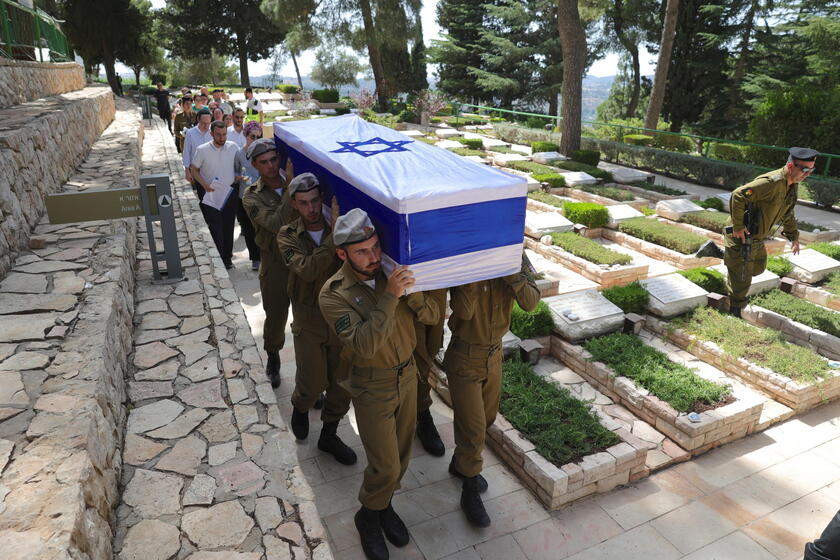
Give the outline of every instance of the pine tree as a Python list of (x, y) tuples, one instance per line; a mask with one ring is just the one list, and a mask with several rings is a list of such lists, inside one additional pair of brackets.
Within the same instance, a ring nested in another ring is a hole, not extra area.
[(432, 46), (429, 50), (429, 57), (431, 62), (438, 64), (438, 88), (451, 96), (466, 101), (482, 102), (491, 99), (482, 88), (478, 86), (469, 69), (483, 69), (481, 53), (483, 49), (481, 38), (485, 10), (484, 6), (485, 0), (439, 0), (436, 9), (437, 21), (441, 28), (444, 39), (432, 42)]

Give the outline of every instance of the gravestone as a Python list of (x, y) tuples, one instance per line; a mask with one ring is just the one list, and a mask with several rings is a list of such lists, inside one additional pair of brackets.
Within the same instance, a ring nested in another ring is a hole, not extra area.
[(528, 157), (521, 154), (507, 154), (493, 153), (493, 160), (496, 165), (501, 167), (505, 167), (509, 162), (516, 161), (528, 161)]
[(730, 210), (729, 202), (731, 197), (731, 193), (727, 192), (725, 193), (716, 194), (715, 197), (723, 201), (724, 207), (724, 211), (729, 212)]
[(609, 223), (608, 225), (613, 228), (617, 228), (618, 224), (622, 221), (633, 218), (644, 216), (645, 215), (632, 206), (625, 204), (618, 204), (616, 205), (606, 206), (608, 212), (610, 217)]
[(564, 161), (568, 159), (567, 157), (557, 152), (539, 152), (532, 154), (532, 161), (542, 164), (549, 165), (559, 161)]
[(323, 115), (336, 115), (336, 110), (334, 109), (329, 108), (327, 109), (320, 109), (320, 114)]
[(501, 140), (484, 136), (480, 136), (481, 140), (482, 140), (482, 144), (485, 149), (491, 149), (495, 147), (506, 147), (510, 144)]
[(574, 187), (575, 186), (594, 185), (599, 181), (594, 177), (584, 172), (569, 172), (567, 171), (559, 173), (565, 178), (566, 185)]
[(688, 199), (671, 199), (669, 200), (663, 200), (658, 202), (655, 207), (656, 213), (660, 216), (675, 221), (680, 221), (685, 214), (699, 212), (704, 209)]
[(564, 232), (572, 230), (574, 224), (562, 215), (556, 212), (542, 212), (526, 211), (525, 226), (525, 230), (528, 235), (538, 239), (544, 235), (554, 232)]
[(811, 284), (817, 283), (823, 280), (827, 275), (840, 269), (840, 262), (812, 249), (804, 249), (797, 255), (790, 254), (785, 255), (794, 266), (791, 276), (799, 281)]
[(621, 330), (624, 322), (624, 314), (622, 310), (608, 300), (596, 289), (564, 294), (543, 299), (550, 308), (555, 324), (555, 328), (566, 340), (577, 341), (611, 332)]
[(667, 318), (683, 314), (695, 308), (706, 304), (708, 292), (678, 273), (639, 281), (649, 293), (648, 310), (655, 315)]
[(532, 152), (531, 147), (517, 144), (511, 144), (510, 149), (515, 152), (526, 155), (531, 155)]
[[(752, 282), (747, 295), (750, 296), (780, 287), (781, 280), (780, 280), (779, 276), (769, 270), (766, 270), (759, 275), (752, 278)], [(718, 264), (709, 268), (719, 271), (725, 276), (727, 276), (728, 272), (725, 264)]]
[(441, 140), (437, 142), (436, 141), (435, 146), (445, 149), (454, 148), (462, 148), (465, 146), (459, 142), (451, 140)]
[(437, 137), (445, 139), (449, 138), (462, 136), (462, 134), (459, 130), (452, 128), (441, 128), (434, 131)]
[(612, 175), (615, 182), (626, 184), (644, 181), (648, 181), (653, 177), (652, 173), (621, 167), (608, 169)]
[(482, 164), (486, 165), (488, 162), (484, 157), (478, 156), (470, 155), (472, 156), (464, 156), (465, 158), (466, 159), (475, 163)]
[(535, 270), (542, 275), (542, 279), (537, 280), (538, 288), (542, 282), (557, 283), (557, 293), (560, 294), (572, 292), (578, 292), (584, 290), (598, 287), (597, 283), (584, 277), (560, 264), (545, 258), (541, 254), (526, 248), (525, 253)]
[(422, 137), (426, 136), (420, 130), (412, 129), (407, 129), (409, 130), (398, 131), (405, 135), (411, 137), (415, 138), (418, 137)]

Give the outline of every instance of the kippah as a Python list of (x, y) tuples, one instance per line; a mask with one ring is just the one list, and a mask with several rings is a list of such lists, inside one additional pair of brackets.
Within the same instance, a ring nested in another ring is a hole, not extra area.
[(814, 161), (820, 152), (809, 148), (797, 147), (791, 147), (789, 150), (790, 155), (795, 159), (802, 161)]

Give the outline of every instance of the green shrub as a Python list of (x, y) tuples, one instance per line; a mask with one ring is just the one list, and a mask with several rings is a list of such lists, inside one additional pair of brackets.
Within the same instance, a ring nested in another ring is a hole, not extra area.
[(767, 292), (754, 296), (750, 302), (755, 305), (768, 309), (805, 325), (836, 337), (840, 337), (840, 313), (784, 292), (778, 289), (774, 289)]
[(449, 148), (448, 150), (458, 155), (463, 156), (477, 156), (482, 157), (486, 155), (485, 152), (466, 147), (460, 148)]
[(723, 294), (727, 294), (726, 282), (726, 278), (723, 273), (717, 270), (700, 267), (684, 270), (680, 270), (676, 272), (692, 282), (709, 292)]
[(523, 124), (529, 128), (544, 129), (545, 125), (551, 121), (548, 119), (537, 117), (528, 117)]
[(408, 109), (403, 109), (397, 113), (396, 118), (397, 122), (411, 123), (415, 124), (419, 124), (420, 120), (418, 115), (415, 112)]
[(696, 203), (705, 209), (713, 209), (718, 211), (723, 212), (725, 207), (723, 200), (717, 197), (710, 197)]
[(814, 202), (821, 206), (829, 208), (835, 205), (840, 199), (840, 182), (823, 180), (821, 181), (812, 177), (807, 180), (804, 184), (806, 190)]
[(537, 375), (529, 364), (517, 361), (505, 361), (503, 365), (500, 411), (512, 426), (521, 432), (525, 438), (533, 443), (537, 452), (547, 460), (558, 466), (579, 460), (583, 457), (622, 442), (616, 434), (602, 426), (596, 413), (592, 411), (589, 405), (571, 396), (568, 390)]
[(337, 107), (333, 110), (335, 110), (336, 115), (343, 115), (348, 114), (352, 111), (347, 107)]
[(653, 137), (648, 135), (640, 134), (625, 134), (623, 137), (623, 141), (628, 144), (634, 145), (649, 146), (653, 141)]
[(151, 87), (147, 86), (142, 88), (141, 93), (144, 95), (152, 95), (157, 91), (157, 87)]
[(821, 287), (826, 290), (835, 295), (840, 295), (840, 272), (833, 272), (826, 278)]
[(620, 308), (626, 313), (634, 313), (643, 314), (646, 310), (649, 298), (649, 293), (637, 280), (624, 286), (617, 286), (605, 289), (601, 292), (604, 297)]
[(624, 265), (632, 262), (632, 257), (630, 256), (610, 249), (593, 240), (571, 232), (555, 232), (550, 234), (552, 238), (553, 244), (574, 255), (596, 264), (601, 265)]
[(618, 187), (594, 185), (585, 185), (580, 187), (581, 191), (608, 198), (612, 200), (623, 202), (631, 201), (635, 199), (635, 196), (631, 193)]
[(609, 172), (590, 165), (573, 161), (567, 160), (557, 163), (561, 168), (568, 171), (572, 171), (585, 172), (597, 178), (600, 178), (607, 182), (614, 182), (613, 175)]
[(836, 260), (840, 260), (840, 245), (836, 245), (832, 243), (824, 242), (809, 244), (808, 248), (815, 250), (831, 258)]
[(632, 186), (653, 192), (669, 196), (682, 196), (687, 194), (685, 191), (669, 187), (664, 185), (660, 185), (649, 183), (646, 181), (642, 181), (631, 184)]
[(592, 166), (597, 167), (601, 157), (600, 151), (594, 150), (573, 150), (569, 156), (572, 160)]
[(498, 153), (507, 154), (516, 153), (508, 146), (493, 146), (492, 148), (488, 148), (489, 150)]
[(276, 87), (282, 93), (291, 94), (295, 94), (300, 93), (301, 90), (299, 86), (290, 84), (281, 84)]
[(563, 176), (558, 173), (536, 173), (532, 175), (533, 179), (542, 183), (546, 183), (552, 188), (561, 188), (566, 186), (565, 179)]
[(727, 354), (736, 358), (742, 358), (798, 381), (813, 382), (831, 376), (827, 361), (810, 349), (784, 341), (780, 332), (767, 328), (758, 328), (730, 315), (725, 315), (709, 307), (698, 307), (689, 315), (676, 319), (672, 322), (673, 326), (701, 339), (714, 342)]
[(768, 256), (767, 261), (767, 269), (779, 276), (782, 277), (786, 276), (792, 272), (793, 268), (793, 264), (786, 258), (782, 256)]
[(557, 169), (553, 167), (530, 161), (513, 161), (506, 163), (506, 166), (517, 170), (532, 173), (546, 174), (553, 173), (557, 173)]
[(539, 152), (559, 152), (559, 147), (556, 143), (541, 141), (537, 141), (531, 143), (532, 152), (536, 153)]
[(563, 207), (566, 218), (576, 224), (582, 224), (590, 228), (597, 228), (604, 227), (609, 221), (609, 214), (607, 208), (600, 204), (585, 202), (566, 202)]
[(654, 137), (651, 145), (655, 147), (674, 152), (689, 153), (693, 152), (695, 149), (695, 142), (690, 138), (676, 134), (670, 134), (663, 132), (654, 133)]
[(428, 121), (432, 124), (438, 124), (442, 122), (441, 118), (437, 117), (431, 117)]
[(740, 145), (725, 143), (721, 143), (713, 142), (709, 149), (709, 155), (717, 159), (740, 163), (747, 162), (745, 147)]
[(808, 222), (802, 221), (797, 220), (797, 227), (798, 231), (813, 232), (817, 230), (823, 231), (829, 229), (823, 226), (818, 226), (814, 224)]
[(534, 311), (529, 312), (522, 310), (515, 301), (511, 315), (511, 319), (510, 330), (517, 336), (522, 339), (526, 339), (549, 335), (552, 331), (554, 327), (554, 321), (550, 310), (548, 306), (544, 301), (540, 301)]
[(481, 138), (463, 138), (461, 137), (456, 140), (466, 147), (475, 150), (480, 150), (483, 145)]
[(656, 213), (655, 209), (651, 208), (648, 206), (642, 206), (638, 208), (640, 212), (641, 212), (646, 216), (651, 216), (656, 214)]
[(722, 234), (725, 226), (729, 223), (729, 214), (710, 210), (702, 210), (704, 211), (685, 213), (680, 220), (685, 223), (711, 231)]
[(337, 103), (339, 99), (339, 94), (338, 90), (332, 89), (321, 89), (317, 90), (313, 90), (311, 94), (312, 99), (324, 103)]
[(625, 220), (619, 223), (619, 230), (627, 234), (674, 250), (684, 254), (690, 254), (696, 252), (702, 245), (708, 241), (707, 237), (683, 229), (678, 226), (642, 217)]
[(562, 209), (564, 206), (564, 201), (558, 197), (552, 194), (537, 190), (529, 192), (527, 196), (532, 199)]
[(680, 412), (692, 412), (700, 405), (713, 405), (721, 402), (730, 394), (731, 388), (727, 385), (710, 381), (701, 377), (687, 366), (673, 362), (663, 353), (645, 344), (637, 335), (614, 333), (587, 341), (584, 346), (592, 356), (590, 360), (602, 362), (615, 371), (616, 375), (630, 378), (638, 385)]

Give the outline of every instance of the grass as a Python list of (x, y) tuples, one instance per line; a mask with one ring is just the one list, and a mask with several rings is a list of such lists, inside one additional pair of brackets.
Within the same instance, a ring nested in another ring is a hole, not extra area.
[(767, 263), (767, 269), (779, 276), (782, 277), (786, 276), (792, 272), (793, 268), (793, 264), (786, 258), (782, 256), (768, 256)]
[(624, 286), (617, 286), (602, 290), (602, 295), (618, 307), (625, 313), (632, 313), (643, 314), (646, 310), (649, 299), (649, 293), (637, 280)]
[(536, 450), (547, 460), (558, 466), (577, 461), (586, 456), (622, 442), (618, 436), (602, 426), (597, 416), (588, 405), (572, 397), (569, 391), (554, 384), (537, 375), (529, 364), (515, 361), (506, 361), (503, 365), (503, 371), (500, 410), (506, 419), (530, 441), (534, 444)]
[(652, 184), (645, 181), (639, 181), (641, 182), (632, 183), (633, 186), (646, 190), (659, 193), (664, 195), (675, 196), (679, 196), (688, 194), (684, 191), (661, 185)]
[(595, 264), (612, 266), (613, 265), (624, 265), (632, 262), (632, 257), (607, 248), (593, 240), (571, 232), (555, 232), (550, 234), (552, 238), (553, 244), (574, 255)]
[(549, 193), (541, 191), (530, 191), (527, 196), (532, 199), (562, 209), (564, 206), (564, 201), (558, 197)]
[(819, 242), (808, 245), (808, 248), (813, 249), (827, 256), (836, 260), (840, 259), (840, 245), (836, 245), (832, 243), (824, 242)]
[(450, 148), (449, 150), (454, 153), (458, 155), (465, 156), (476, 156), (483, 157), (487, 155), (482, 150), (467, 148), (469, 147), (463, 147), (461, 148)]
[(821, 287), (826, 290), (835, 295), (840, 295), (840, 272), (833, 272), (827, 277)]
[(813, 232), (817, 230), (822, 231), (828, 230), (828, 228), (803, 221), (797, 221), (797, 227), (799, 231)]
[(704, 210), (697, 212), (691, 212), (683, 215), (681, 219), (682, 222), (711, 231), (722, 234), (725, 226), (729, 224), (729, 214), (710, 210)]
[(545, 336), (551, 333), (554, 327), (554, 321), (548, 306), (544, 301), (540, 301), (534, 311), (529, 312), (522, 310), (515, 301), (511, 315), (511, 319), (510, 330), (517, 336), (522, 339), (527, 339), (541, 336)]
[(578, 224), (582, 224), (590, 228), (599, 228), (608, 224), (610, 218), (609, 213), (606, 207), (597, 203), (585, 202), (566, 202), (564, 205), (564, 214), (569, 221)]
[(797, 381), (812, 383), (831, 376), (827, 361), (810, 349), (786, 342), (780, 333), (772, 329), (755, 327), (742, 320), (707, 307), (699, 307), (687, 316), (671, 321), (673, 326), (701, 339), (714, 342), (727, 354), (735, 358), (741, 358)]
[(751, 303), (765, 308), (798, 322), (836, 337), (840, 337), (840, 313), (820, 306), (809, 301), (783, 292), (779, 289), (775, 289), (751, 298)]
[(625, 190), (615, 187), (591, 185), (585, 185), (579, 188), (581, 191), (611, 199), (616, 201), (623, 202), (631, 201), (635, 199), (635, 195)]
[(655, 209), (651, 208), (650, 207), (645, 205), (638, 208), (640, 212), (642, 212), (644, 216), (651, 216), (655, 214), (656, 213)]
[(618, 230), (633, 236), (674, 250), (684, 254), (690, 254), (696, 252), (708, 239), (704, 236), (685, 230), (676, 225), (664, 223), (657, 220), (648, 219), (644, 217), (637, 217), (620, 222)]
[(721, 402), (730, 394), (730, 386), (704, 379), (686, 366), (673, 362), (663, 353), (646, 345), (639, 337), (630, 334), (616, 333), (589, 340), (584, 346), (592, 355), (591, 361), (601, 361), (614, 370), (617, 375), (628, 377), (655, 396), (671, 405), (676, 411), (687, 412), (704, 409)]
[(508, 154), (517, 153), (519, 152), (515, 152), (508, 146), (494, 146), (490, 148), (487, 150), (492, 151), (497, 153)]
[(700, 267), (689, 269), (676, 272), (707, 291), (722, 294), (727, 294), (726, 283), (726, 278), (724, 274), (717, 270)]
[(557, 169), (553, 167), (530, 161), (512, 161), (506, 163), (506, 166), (521, 171), (539, 174), (550, 174), (557, 173)]

